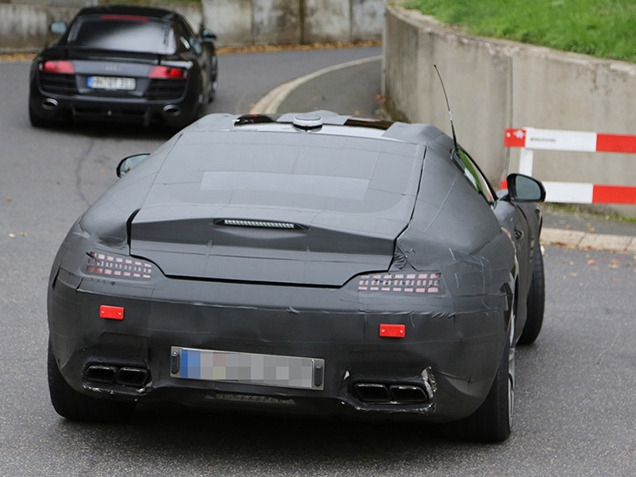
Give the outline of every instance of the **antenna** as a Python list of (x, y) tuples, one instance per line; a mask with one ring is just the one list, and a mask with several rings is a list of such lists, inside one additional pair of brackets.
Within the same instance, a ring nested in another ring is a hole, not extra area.
[(436, 64), (433, 64), (436, 71), (442, 87), (445, 99), (451, 127), (452, 135), (455, 151), (459, 150), (455, 132), (452, 114), (448, 98), (442, 78), (438, 68)]

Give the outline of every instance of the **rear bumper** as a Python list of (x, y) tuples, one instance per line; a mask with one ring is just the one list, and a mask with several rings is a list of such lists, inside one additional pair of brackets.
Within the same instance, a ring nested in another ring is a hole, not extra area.
[[(434, 421), (454, 421), (471, 415), (485, 399), (492, 384), (507, 337), (504, 310), (483, 310), (483, 301), (478, 297), (456, 302), (447, 297), (424, 299), (416, 311), (405, 311), (393, 302), (364, 303), (351, 289), (326, 289), (161, 279), (149, 286), (121, 284), (77, 276), (60, 269), (52, 280), (49, 295), (49, 326), (52, 349), (65, 380), (78, 391), (110, 398), (197, 406), (250, 406), (294, 408), (314, 412), (328, 411), (419, 416)], [(206, 351), (215, 350), (262, 355), (316, 359), (322, 363), (319, 379), (304, 387), (283, 386), (240, 380), (185, 377), (175, 362), (174, 350), (183, 348)], [(405, 338), (384, 338), (379, 335), (380, 324), (404, 324)], [(100, 319), (100, 305), (116, 306), (125, 309), (124, 320)]]
[(173, 99), (151, 100), (133, 97), (127, 98), (91, 96), (78, 94), (71, 96), (47, 93), (39, 89), (35, 83), (31, 88), (29, 104), (32, 113), (46, 120), (53, 121), (69, 116), (76, 120), (82, 120), (128, 122), (134, 122), (146, 125), (156, 122), (161, 122), (171, 126), (184, 126), (195, 120), (198, 114), (199, 102), (199, 94), (189, 89), (182, 97)]

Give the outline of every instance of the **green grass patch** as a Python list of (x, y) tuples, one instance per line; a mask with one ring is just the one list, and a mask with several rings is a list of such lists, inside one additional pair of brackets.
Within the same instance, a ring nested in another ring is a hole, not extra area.
[(636, 1), (632, 0), (432, 0), (411, 0), (404, 5), (408, 8), (417, 9), (426, 15), (432, 16), (443, 23), (462, 27), (466, 32), (473, 35), (506, 39), (604, 58), (609, 58), (636, 63), (636, 35), (634, 31), (636, 23)]
[(598, 219), (621, 222), (631, 224), (636, 224), (636, 217), (630, 216), (624, 216), (604, 206), (585, 205), (573, 204), (544, 203), (542, 206), (545, 211), (558, 212), (583, 216), (589, 216)]

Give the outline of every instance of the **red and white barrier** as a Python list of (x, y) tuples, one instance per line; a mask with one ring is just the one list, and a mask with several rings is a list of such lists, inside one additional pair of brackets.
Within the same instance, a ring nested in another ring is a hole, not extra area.
[[(505, 130), (504, 146), (521, 148), (519, 172), (528, 175), (532, 175), (533, 161), (533, 150), (542, 150), (592, 152), (636, 153), (636, 136), (628, 135), (602, 134), (598, 133), (527, 128), (509, 128)], [(603, 185), (588, 183), (554, 182), (543, 182), (546, 189), (546, 201), (551, 202), (593, 204), (592, 203), (636, 205), (636, 187), (630, 186)]]

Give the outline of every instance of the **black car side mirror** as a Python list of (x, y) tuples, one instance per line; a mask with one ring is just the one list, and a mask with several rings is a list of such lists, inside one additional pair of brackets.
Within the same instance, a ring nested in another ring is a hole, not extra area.
[(117, 177), (121, 178), (146, 159), (151, 153), (142, 153), (140, 154), (132, 155), (125, 158), (120, 161), (116, 169)]
[(545, 188), (541, 182), (529, 176), (513, 173), (507, 177), (508, 198), (510, 201), (523, 202), (542, 202), (545, 200), (546, 194)]
[(210, 31), (212, 30), (204, 29), (201, 36), (204, 42), (205, 41), (213, 41), (217, 40), (217, 36), (214, 32)]
[(58, 35), (62, 35), (66, 32), (67, 28), (67, 26), (65, 22), (61, 21), (55, 21), (50, 24), (49, 29), (51, 33)]

